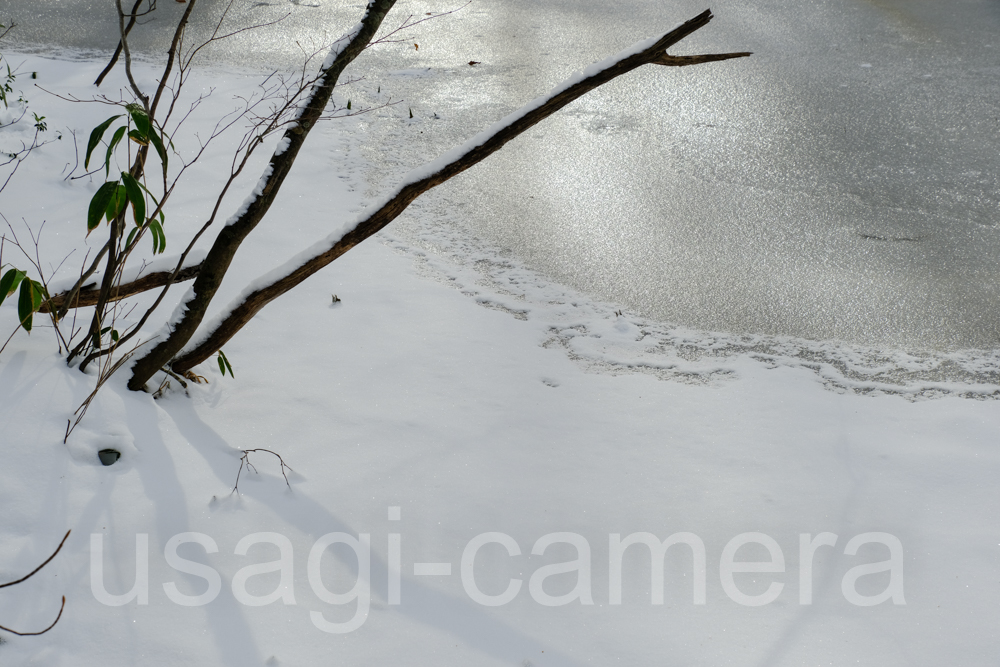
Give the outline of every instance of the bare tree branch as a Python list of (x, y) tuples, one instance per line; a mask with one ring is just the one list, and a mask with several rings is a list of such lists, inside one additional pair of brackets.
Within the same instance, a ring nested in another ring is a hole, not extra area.
[[(99, 87), (105, 78), (111, 71), (121, 55), (125, 41), (120, 40), (118, 45), (113, 55), (103, 71), (99, 75), (93, 84)], [(126, 38), (136, 23), (137, 19), (140, 15), (138, 11), (143, 0), (136, 0), (129, 16), (129, 21), (124, 30), (124, 34)], [(147, 11), (142, 15), (150, 13), (155, 8), (155, 0), (152, 0), (151, 5)]]
[[(85, 270), (81, 269), (81, 275), (71, 289), (59, 296), (61, 297), (56, 311), (58, 319), (64, 318), (70, 308), (78, 307), (76, 297), (78, 293), (83, 287), (86, 280), (98, 270), (100, 262), (108, 250), (109, 245), (106, 243), (100, 250), (89, 268)], [(95, 291), (94, 301), (91, 305), (96, 304), (99, 291)], [(42, 308), (48, 308), (44, 303)]]
[[(150, 273), (130, 282), (120, 284), (113, 287), (108, 301), (113, 302), (141, 293), (165, 286), (169, 283), (183, 282), (194, 279), (200, 270), (201, 264), (184, 267), (177, 272), (171, 271), (163, 271)], [(88, 286), (77, 290), (72, 303), (67, 306), (66, 299), (74, 297), (73, 291), (71, 290), (53, 296), (41, 306), (38, 312), (47, 313), (54, 309), (59, 312), (65, 305), (68, 309), (97, 305), (100, 290), (95, 287)]]
[[(364, 214), (348, 233), (326, 241), (326, 250), (318, 251), (310, 259), (292, 266), (270, 284), (245, 293), (216, 326), (192, 348), (182, 352), (168, 366), (175, 372), (182, 373), (205, 360), (229, 340), (266, 305), (389, 224), (420, 195), (471, 167), (498, 150), (518, 135), (590, 91), (622, 75), (646, 64), (684, 66), (749, 56), (748, 52), (686, 56), (669, 56), (665, 50), (707, 24), (712, 18), (711, 10), (706, 11), (647, 45), (641, 43), (620, 55), (590, 69), (578, 80), (572, 79), (554, 92), (529, 104), (449, 154), (446, 162), (417, 169), (378, 207)], [(138, 390), (152, 374), (136, 373), (128, 386)]]
[(172, 325), (173, 333), (149, 351), (135, 363), (129, 388), (141, 391), (147, 381), (177, 353), (196, 331), (232, 260), (241, 243), (267, 213), (310, 131), (322, 115), (341, 73), (364, 49), (373, 38), (395, 0), (370, 0), (361, 23), (334, 44), (308, 97), (300, 107), (298, 119), (286, 129), (282, 138), (255, 190), (256, 195), (249, 199), (239, 214), (221, 230), (206, 258), (191, 290), (182, 318)]
[(134, 79), (131, 66), (131, 53), (128, 45), (124, 11), (121, 4), (121, 0), (115, 0), (119, 19), (120, 44), (122, 47), (125, 58), (125, 72), (130, 85), (133, 91), (142, 102), (147, 111), (149, 110), (148, 97), (143, 94), (141, 89)]
[(175, 30), (168, 53), (167, 62), (161, 75), (160, 80), (151, 105), (147, 106), (147, 111), (151, 117), (155, 116), (155, 112), (162, 95), (166, 87), (169, 76), (187, 25), (195, 6), (197, 0), (190, 0)]

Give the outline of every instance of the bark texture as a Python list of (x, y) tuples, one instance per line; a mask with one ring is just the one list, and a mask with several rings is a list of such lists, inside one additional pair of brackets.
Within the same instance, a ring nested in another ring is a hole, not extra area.
[[(141, 293), (178, 282), (183, 282), (194, 279), (200, 270), (202, 264), (198, 264), (182, 268), (175, 277), (173, 271), (154, 272), (143, 276), (133, 281), (112, 286), (108, 301), (113, 302)], [(72, 290), (55, 295), (43, 303), (39, 310), (40, 313), (59, 312), (66, 303), (67, 298), (72, 299), (67, 306), (67, 310), (77, 308), (96, 305), (100, 295), (100, 291), (94, 282), (78, 290), (74, 295)]]

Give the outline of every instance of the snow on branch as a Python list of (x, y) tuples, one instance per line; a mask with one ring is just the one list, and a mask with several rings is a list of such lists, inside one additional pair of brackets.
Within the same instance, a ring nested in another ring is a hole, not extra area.
[(706, 11), (669, 32), (637, 43), (621, 52), (575, 74), (546, 95), (536, 99), (461, 145), (409, 173), (397, 187), (363, 212), (355, 221), (342, 227), (283, 265), (251, 283), (231, 305), (212, 321), (203, 334), (195, 336), (169, 366), (176, 372), (183, 372), (203, 361), (220, 348), (263, 307), (389, 224), (420, 195), (476, 164), (501, 148), (512, 139), (588, 92), (622, 75), (646, 64), (684, 66), (749, 56), (748, 52), (673, 57), (665, 52), (668, 48), (707, 24), (712, 18), (711, 10)]

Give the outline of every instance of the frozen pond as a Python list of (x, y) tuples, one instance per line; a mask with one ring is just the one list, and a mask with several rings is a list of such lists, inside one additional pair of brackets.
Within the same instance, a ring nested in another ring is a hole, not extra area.
[[(436, 193), (422, 209), (467, 227), (560, 281), (654, 318), (702, 329), (789, 335), (894, 347), (995, 348), (1000, 330), (1000, 181), (1000, 4), (991, 0), (740, 0), (709, 3), (717, 19), (675, 49), (676, 54), (751, 50), (753, 58), (681, 69), (647, 67), (588, 95)], [(352, 71), (406, 102), (389, 113), (441, 118), (424, 124), (401, 146), (384, 146), (377, 139), (391, 137), (372, 118), (373, 156), (383, 179), (453, 144), (558, 83), (575, 70), (694, 16), (707, 7), (705, 1), (476, 0), (454, 15), (418, 27), (408, 45), (384, 46), (366, 53)], [(314, 45), (356, 23), (364, 4), (318, 0), (239, 2), (233, 21), (264, 21), (291, 13), (279, 26), (234, 40), (212, 57), (235, 64), (273, 67), (296, 62), (295, 40)], [(110, 50), (116, 41), (110, 0), (1, 0), (0, 15), (19, 20), (18, 41)], [(396, 18), (456, 7), (460, 0), (399, 3)], [(164, 33), (154, 27), (138, 48), (162, 51)], [(185, 5), (160, 0), (160, 26)], [(203, 27), (224, 3), (200, 0)]]

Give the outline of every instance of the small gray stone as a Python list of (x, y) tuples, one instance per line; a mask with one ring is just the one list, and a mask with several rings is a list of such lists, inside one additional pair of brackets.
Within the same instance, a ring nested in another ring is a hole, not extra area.
[(107, 466), (113, 465), (120, 458), (121, 454), (119, 451), (112, 449), (105, 449), (98, 452), (98, 456), (102, 465)]

